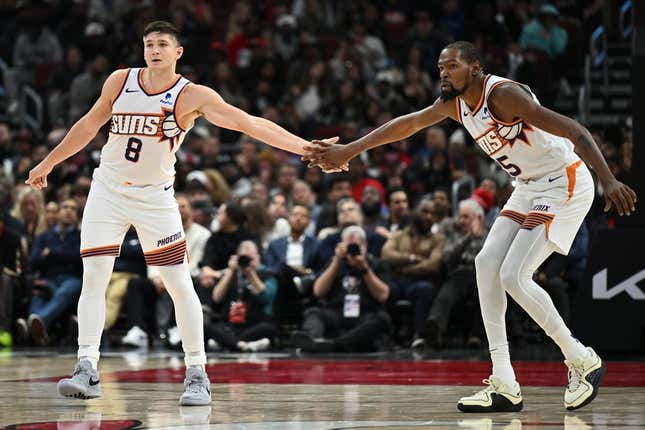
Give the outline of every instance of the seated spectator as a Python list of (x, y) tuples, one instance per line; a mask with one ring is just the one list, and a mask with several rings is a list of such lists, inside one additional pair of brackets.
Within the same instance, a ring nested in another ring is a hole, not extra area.
[(47, 224), (45, 218), (45, 212), (42, 192), (39, 190), (35, 190), (30, 187), (24, 187), (19, 192), (16, 203), (11, 214), (22, 223), (24, 229), (22, 233), (27, 240), (28, 248), (28, 253), (30, 250), (35, 237), (47, 230)]
[(390, 295), (389, 301), (394, 304), (397, 300), (404, 299), (411, 301), (414, 307), (415, 332), (412, 347), (419, 347), (423, 345), (423, 340), (420, 334), (425, 324), (436, 290), (432, 280), (437, 282), (441, 269), (442, 252), (445, 239), (441, 234), (434, 234), (430, 232), (433, 221), (432, 207), (433, 203), (429, 200), (422, 200), (418, 205), (413, 216), (411, 225), (392, 234), (383, 247), (382, 254), (382, 261), (390, 266), (391, 272)]
[(222, 346), (234, 351), (260, 351), (268, 349), (277, 333), (276, 325), (271, 321), (272, 307), (277, 287), (277, 281), (270, 271), (267, 271), (260, 261), (260, 256), (257, 245), (252, 241), (244, 241), (238, 246), (236, 254), (229, 258), (228, 266), (212, 292), (212, 300), (222, 311), (227, 321), (205, 321), (204, 330), (207, 343), (212, 344), (211, 340)]
[(0, 248), (0, 348), (12, 346), (13, 340), (11, 333), (11, 329), (13, 318), (13, 292), (17, 285), (18, 277), (20, 274), (20, 266), (17, 264), (20, 260), (21, 246), (21, 240), (18, 234), (6, 228), (5, 229), (4, 215), (0, 215), (0, 242), (2, 245)]
[[(324, 238), (321, 242), (313, 261), (312, 266), (315, 271), (319, 271), (324, 268), (334, 255), (336, 246), (342, 240), (340, 231), (346, 227), (355, 225), (363, 227), (363, 215), (360, 207), (353, 198), (344, 198), (337, 202), (337, 223), (338, 227), (329, 228), (328, 234), (323, 234)], [(381, 255), (381, 250), (385, 241), (385, 237), (366, 230), (368, 249), (368, 253), (377, 257)]]
[[(484, 214), (480, 205), (475, 200), (467, 199), (459, 203), (459, 214), (456, 222), (446, 241), (443, 251), (443, 261), (446, 268), (447, 276), (432, 305), (423, 333), (429, 346), (440, 347), (443, 343), (443, 338), (447, 330), (451, 312), (457, 304), (477, 300), (477, 283), (475, 273), (475, 258), (483, 246), (487, 231), (483, 224)], [(468, 329), (469, 335), (468, 343), (475, 346), (481, 346), (482, 330), (481, 319), (477, 316)], [(474, 313), (479, 316), (479, 311)]]
[(316, 203), (316, 195), (312, 190), (311, 186), (306, 182), (302, 180), (296, 180), (292, 188), (291, 197), (292, 205), (300, 205), (306, 207), (309, 212), (309, 217), (310, 221), (305, 233), (311, 236), (315, 236), (316, 230), (316, 221), (321, 210), (321, 206)]
[[(76, 305), (81, 289), (82, 263), (80, 255), (80, 231), (78, 227), (78, 218), (76, 201), (69, 198), (61, 201), (59, 213), (59, 224), (53, 228), (39, 235), (34, 242), (30, 258), (31, 268), (38, 273), (39, 277), (33, 286), (33, 296), (29, 308), (30, 314), (27, 324), (32, 340), (38, 345), (47, 345), (49, 341), (48, 331), (57, 320)], [(26, 327), (21, 320), (20, 327)]]
[(560, 16), (559, 12), (556, 7), (550, 4), (545, 4), (540, 7), (537, 18), (531, 21), (524, 26), (520, 39), (520, 45), (523, 49), (530, 48), (536, 48), (544, 52), (550, 57), (555, 57), (564, 53), (567, 45), (568, 36), (566, 31), (558, 25), (558, 20)]
[(434, 218), (434, 223), (432, 227), (432, 233), (441, 233), (445, 234), (446, 229), (450, 228), (453, 221), (451, 217), (451, 203), (449, 191), (445, 188), (438, 188), (431, 194), (431, 198), (434, 203), (432, 207)]
[(388, 237), (387, 230), (384, 228), (385, 220), (382, 213), (381, 196), (379, 192), (375, 187), (369, 185), (364, 187), (362, 196), (360, 202), (361, 209), (364, 217), (363, 225), (367, 231), (370, 231), (380, 235), (386, 238)]
[(58, 203), (54, 201), (49, 201), (45, 207), (45, 213), (46, 229), (49, 229), (53, 227), (58, 224), (58, 216), (59, 208)]
[(278, 322), (287, 322), (300, 323), (303, 310), (303, 299), (309, 293), (303, 290), (303, 281), (312, 277), (311, 263), (319, 245), (318, 239), (304, 233), (309, 223), (309, 209), (301, 205), (294, 205), (289, 216), (290, 235), (271, 241), (265, 253), (265, 265), (278, 276), (278, 288), (274, 305), (274, 314)]
[(316, 220), (316, 233), (319, 239), (322, 239), (319, 234), (324, 229), (328, 227), (333, 227), (337, 225), (337, 204), (340, 199), (347, 198), (352, 196), (351, 181), (350, 177), (344, 173), (329, 175), (329, 179), (326, 185), (327, 190), (327, 195), (321, 207), (320, 213)]
[(377, 350), (384, 338), (390, 331), (390, 319), (383, 306), (389, 295), (389, 288), (384, 267), (378, 260), (367, 253), (367, 237), (365, 232), (360, 226), (349, 226), (342, 231), (342, 241), (336, 245), (334, 256), (327, 267), (316, 280), (313, 287), (314, 296), (319, 300), (320, 305), (308, 308), (304, 314), (302, 331), (294, 333), (293, 339), (296, 346), (307, 352), (320, 352), (343, 351), (353, 352)]
[(409, 199), (407, 193), (404, 188), (398, 187), (390, 188), (386, 195), (386, 202), (389, 212), (389, 216), (386, 222), (385, 227), (390, 234), (405, 227), (409, 222)]

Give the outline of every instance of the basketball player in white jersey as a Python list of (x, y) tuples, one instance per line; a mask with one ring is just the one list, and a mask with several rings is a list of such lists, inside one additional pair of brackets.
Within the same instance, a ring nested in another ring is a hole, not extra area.
[(94, 172), (93, 181), (83, 216), (81, 234), (81, 252), (84, 268), (82, 293), (78, 305), (79, 342), (78, 361), (72, 378), (59, 381), (58, 391), (63, 396), (87, 399), (101, 396), (97, 367), (101, 334), (105, 316), (105, 292), (122, 240), (130, 225), (136, 228), (148, 265), (158, 266), (159, 274), (174, 302), (177, 322), (184, 348), (186, 369), (185, 390), (180, 399), (181, 405), (206, 405), (211, 403), (210, 383), (205, 372), (206, 355), (204, 349), (202, 311), (189, 274), (184, 233), (173, 189), (175, 154), (196, 119), (202, 116), (215, 125), (243, 132), (272, 146), (300, 154), (307, 142), (268, 120), (252, 116), (224, 102), (220, 95), (210, 88), (192, 83), (175, 72), (177, 60), (182, 56), (183, 50), (179, 43), (177, 30), (168, 22), (158, 21), (148, 25), (143, 33), (145, 68), (117, 70), (106, 79), (99, 100), (72, 128), (60, 144), (30, 172), (26, 183), (37, 189), (47, 187), (47, 176), (56, 165), (84, 148), (106, 122), (110, 120), (109, 138), (101, 153), (100, 165)]
[(479, 146), (517, 181), (517, 186), (492, 227), (483, 248), (476, 258), (476, 269), (479, 297), (493, 365), (492, 375), (483, 382), (488, 386), (474, 395), (459, 400), (458, 407), (463, 412), (487, 412), (520, 411), (523, 405), (520, 388), (511, 365), (505, 323), (506, 293), (510, 294), (562, 349), (569, 372), (569, 382), (564, 394), (564, 406), (571, 411), (590, 403), (596, 395), (604, 370), (604, 363), (591, 348), (587, 348), (574, 338), (558, 313), (547, 293), (532, 280), (533, 273), (553, 251), (566, 255), (594, 197), (594, 183), (585, 163), (595, 171), (603, 187), (606, 201), (605, 212), (614, 206), (620, 215), (628, 215), (635, 210), (636, 193), (615, 179), (588, 131), (577, 122), (541, 106), (528, 87), (504, 78), (484, 74), (481, 59), (470, 42), (454, 42), (441, 51), (438, 63), (441, 81), (441, 96), (433, 105), (420, 111), (396, 118), (354, 142), (344, 145), (316, 141), (306, 148), (308, 153), (303, 159), (310, 161), (310, 165), (341, 166), (362, 152), (375, 147), (404, 139), (422, 129), (448, 118), (458, 121), (467, 129)]

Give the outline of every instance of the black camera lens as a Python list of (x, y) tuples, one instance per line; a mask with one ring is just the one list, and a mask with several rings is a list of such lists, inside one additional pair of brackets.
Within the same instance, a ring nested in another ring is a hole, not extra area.
[(251, 259), (251, 257), (247, 255), (240, 255), (238, 258), (238, 264), (240, 268), (246, 268), (250, 265)]
[(359, 245), (355, 243), (352, 243), (347, 246), (347, 252), (348, 254), (353, 256), (357, 256), (361, 254), (361, 250)]

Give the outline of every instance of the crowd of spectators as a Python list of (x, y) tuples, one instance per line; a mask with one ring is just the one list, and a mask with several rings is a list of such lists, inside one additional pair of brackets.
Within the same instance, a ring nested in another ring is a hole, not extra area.
[[(332, 0), (252, 1), (83, 1), (25, 2), (16, 14), (2, 17), (0, 56), (16, 73), (20, 85), (31, 85), (46, 103), (43, 129), (19, 128), (9, 105), (0, 120), (0, 265), (0, 345), (23, 344), (47, 345), (73, 339), (75, 327), (75, 306), (81, 287), (82, 266), (78, 248), (80, 217), (108, 130), (101, 131), (86, 148), (54, 169), (43, 192), (29, 189), (23, 184), (29, 170), (60, 142), (71, 125), (91, 107), (111, 69), (143, 65), (140, 31), (153, 19), (167, 19), (180, 29), (185, 50), (177, 71), (193, 81), (213, 87), (229, 102), (252, 114), (262, 116), (307, 139), (338, 135), (347, 143), (396, 116), (426, 107), (438, 97), (436, 60), (443, 45), (462, 38), (473, 41), (485, 58), (487, 71), (528, 83), (545, 105), (551, 106), (557, 93), (581, 80), (580, 42), (597, 18), (602, 1), (591, 2), (586, 9), (571, 6), (569, 1), (415, 1), (397, 0), (340, 2)], [(403, 141), (375, 149), (351, 161), (349, 173), (326, 175), (316, 169), (307, 169), (297, 158), (229, 130), (219, 129), (198, 121), (177, 153), (175, 186), (191, 260), (191, 274), (204, 309), (206, 338), (209, 349), (256, 351), (287, 344), (309, 351), (368, 351), (396, 343), (406, 347), (481, 346), (483, 335), (476, 294), (474, 259), (496, 215), (514, 188), (508, 177), (476, 149), (471, 139), (457, 123), (443, 122)], [(107, 293), (106, 341), (140, 347), (161, 344), (175, 349), (180, 342), (169, 295), (154, 268), (147, 267), (134, 229), (125, 238)], [(552, 256), (536, 275), (567, 320), (583, 271), (591, 234), (600, 226), (612, 225), (595, 205), (568, 257)], [(631, 166), (630, 131), (618, 127), (591, 131), (618, 179)], [(472, 176), (476, 187), (453, 194), (453, 183)]]

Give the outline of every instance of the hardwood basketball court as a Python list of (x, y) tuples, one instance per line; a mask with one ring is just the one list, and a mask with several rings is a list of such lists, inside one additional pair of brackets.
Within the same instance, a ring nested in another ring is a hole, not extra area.
[(180, 407), (177, 402), (182, 390), (184, 371), (182, 354), (161, 352), (117, 352), (104, 354), (100, 363), (103, 398), (87, 401), (59, 397), (56, 392), (56, 380), (70, 374), (76, 359), (73, 353), (60, 354), (52, 350), (31, 350), (23, 352), (0, 352), (0, 428), (17, 429), (157, 429), (268, 430), (397, 429), (402, 430), (437, 429), (558, 429), (575, 430), (598, 429), (645, 429), (645, 364), (641, 361), (622, 362), (610, 361), (600, 394), (592, 404), (574, 413), (566, 412), (562, 404), (567, 369), (561, 361), (517, 361), (515, 366), (522, 388), (525, 406), (521, 413), (495, 414), (462, 414), (456, 408), (457, 398), (481, 389), (480, 380), (488, 376), (490, 364), (484, 359), (473, 361), (465, 358), (474, 354), (462, 353), (451, 354), (462, 359), (438, 359), (416, 356), (408, 352), (353, 356), (332, 355), (302, 356), (294, 354), (271, 354), (249, 355), (223, 354), (209, 355), (208, 372), (212, 382), (213, 402), (211, 407)]

